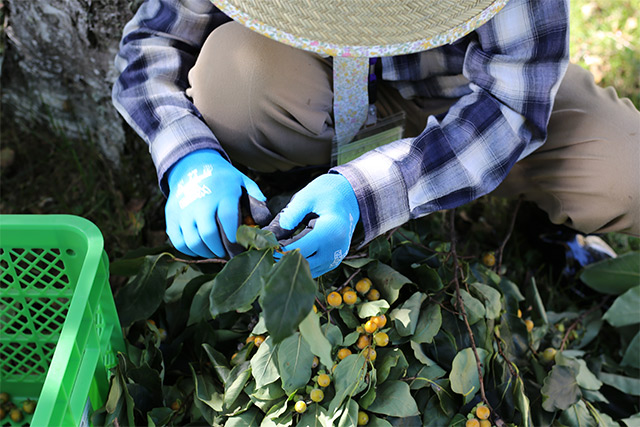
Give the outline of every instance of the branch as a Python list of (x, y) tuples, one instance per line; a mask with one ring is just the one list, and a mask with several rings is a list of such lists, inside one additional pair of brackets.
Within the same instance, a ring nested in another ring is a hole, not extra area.
[(566, 331), (560, 346), (560, 351), (563, 351), (567, 341), (570, 334), (582, 321), (582, 320), (590, 314), (599, 309), (607, 303), (611, 296), (606, 296), (601, 302), (590, 309), (581, 314), (570, 326)]
[(455, 218), (455, 209), (451, 210), (450, 222), (451, 244), (451, 253), (454, 265), (454, 274), (453, 283), (455, 284), (457, 304), (461, 314), (469, 335), (474, 356), (476, 360), (481, 395), (482, 399), (492, 413), (493, 409), (486, 396), (482, 371), (482, 364), (478, 354), (474, 336), (470, 326), (462, 298), (461, 296), (459, 280), (458, 280), (461, 268), (458, 262), (458, 257), (456, 251)]
[(178, 262), (182, 262), (188, 264), (224, 264), (228, 262), (228, 260), (215, 258), (211, 259), (195, 260), (191, 260), (183, 259), (175, 257), (172, 257), (174, 261)]

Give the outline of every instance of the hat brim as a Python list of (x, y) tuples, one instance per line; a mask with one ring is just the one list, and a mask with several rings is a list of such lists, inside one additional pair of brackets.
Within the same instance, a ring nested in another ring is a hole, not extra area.
[(276, 1), (254, 0), (211, 0), (217, 7), (231, 18), (248, 28), (279, 42), (309, 51), (332, 56), (374, 57), (399, 55), (428, 50), (454, 41), (466, 35), (485, 23), (504, 7), (508, 0), (442, 1), (424, 0), (420, 1), (398, 0), (391, 1), (349, 0), (320, 1), (314, 0), (280, 0)]

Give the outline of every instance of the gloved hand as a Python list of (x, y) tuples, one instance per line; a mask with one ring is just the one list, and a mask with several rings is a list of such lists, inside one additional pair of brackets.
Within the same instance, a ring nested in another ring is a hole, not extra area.
[[(360, 216), (360, 211), (354, 190), (346, 178), (339, 174), (324, 174), (315, 179), (304, 188), (294, 195), (290, 202), (274, 219), (266, 228), (273, 232), (285, 251), (300, 249), (301, 253), (309, 262), (312, 275), (315, 278), (337, 267), (347, 254), (355, 228)], [(299, 234), (291, 236), (301, 223), (306, 226)]]
[(168, 236), (176, 249), (187, 255), (208, 258), (231, 256), (237, 255), (243, 250), (236, 242), (236, 232), (241, 222), (241, 199), (248, 194), (248, 204), (254, 221), (260, 225), (265, 225), (272, 217), (266, 205), (266, 199), (256, 183), (235, 168), (215, 150), (203, 149), (187, 154), (171, 168), (168, 175), (169, 194), (165, 209)]

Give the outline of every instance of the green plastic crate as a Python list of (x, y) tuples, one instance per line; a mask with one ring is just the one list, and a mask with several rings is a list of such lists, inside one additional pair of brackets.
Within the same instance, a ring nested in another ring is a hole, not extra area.
[(27, 398), (37, 400), (36, 412), (19, 423), (12, 422), (9, 416), (0, 421), (0, 426), (28, 425), (37, 426), (75, 426), (88, 425), (91, 413), (105, 403), (109, 386), (109, 369), (117, 363), (116, 351), (124, 351), (124, 341), (108, 279), (108, 259), (103, 249), (103, 238), (98, 228), (91, 222), (80, 217), (67, 215), (0, 215), (0, 390), (9, 393), (18, 407)]

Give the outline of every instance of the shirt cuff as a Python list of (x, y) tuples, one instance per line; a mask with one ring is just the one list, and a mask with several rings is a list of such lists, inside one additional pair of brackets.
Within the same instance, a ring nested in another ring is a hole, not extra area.
[(346, 164), (331, 169), (331, 171), (340, 173), (349, 181), (353, 188), (359, 204), (361, 221), (364, 229), (364, 239), (361, 246), (387, 231), (405, 223), (410, 220), (410, 210), (407, 185), (401, 169), (399, 160), (409, 158), (414, 138), (406, 138), (373, 150)]
[(225, 159), (230, 160), (221, 145), (214, 135), (211, 130), (203, 121), (196, 117), (191, 115), (186, 115), (171, 122), (156, 134), (150, 145), (150, 152), (157, 172), (158, 180), (161, 190), (166, 197), (169, 192), (167, 180), (167, 173), (176, 162), (186, 155), (194, 151), (202, 149), (212, 149), (218, 151)]

